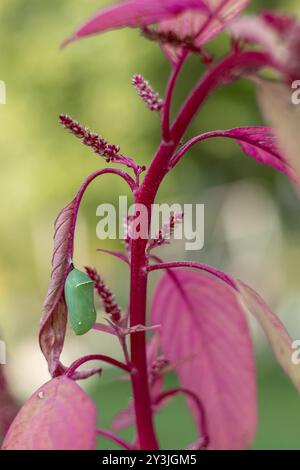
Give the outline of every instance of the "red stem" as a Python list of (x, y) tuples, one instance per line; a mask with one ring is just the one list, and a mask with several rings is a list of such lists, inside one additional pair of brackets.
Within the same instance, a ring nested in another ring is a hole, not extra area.
[[(135, 203), (143, 204), (147, 208), (149, 227), (151, 222), (151, 207), (154, 202), (158, 189), (164, 177), (167, 173), (169, 161), (174, 153), (190, 123), (201, 105), (213, 90), (227, 77), (233, 72), (238, 72), (242, 68), (259, 69), (269, 61), (268, 55), (258, 52), (239, 52), (227, 57), (208, 71), (191, 94), (183, 106), (171, 130), (171, 143), (162, 142), (146, 174), (143, 182), (135, 195)], [(142, 332), (137, 335), (131, 335), (131, 364), (137, 373), (131, 375), (136, 421), (136, 425), (140, 449), (148, 449), (155, 450), (159, 448), (154, 428), (147, 370), (146, 351), (146, 334)], [(148, 261), (145, 255), (147, 240), (140, 239), (132, 240), (131, 263), (130, 308), (130, 319), (132, 327), (146, 324), (147, 266)]]
[(169, 262), (150, 265), (147, 268), (147, 272), (150, 272), (158, 270), (167, 269), (167, 270), (179, 268), (193, 268), (201, 270), (209, 273), (221, 280), (236, 290), (238, 290), (236, 285), (233, 279), (228, 275), (216, 269), (202, 263), (189, 261), (179, 261), (175, 262)]
[(130, 368), (125, 364), (115, 359), (105, 355), (99, 354), (95, 354), (91, 355), (85, 356), (77, 360), (66, 370), (65, 375), (70, 378), (79, 367), (87, 362), (94, 360), (97, 360), (102, 361), (119, 368), (124, 371), (126, 372), (130, 372)]
[(126, 181), (130, 188), (133, 193), (135, 189), (135, 182), (131, 176), (127, 173), (121, 170), (113, 168), (105, 168), (98, 170), (93, 173), (84, 181), (79, 190), (76, 196), (72, 218), (72, 224), (70, 232), (70, 237), (68, 251), (72, 259), (74, 248), (74, 237), (77, 218), (81, 202), (86, 190), (93, 181), (100, 176), (107, 174), (113, 174), (121, 177), (125, 181)]
[(171, 75), (167, 86), (166, 97), (164, 102), (164, 106), (162, 112), (162, 134), (164, 142), (168, 142), (171, 140), (170, 127), (170, 116), (172, 99), (177, 79), (183, 66), (185, 61), (188, 56), (188, 51), (184, 51), (182, 55), (177, 64), (173, 67)]
[[(139, 445), (140, 449), (149, 450), (155, 450), (159, 448), (153, 425), (152, 407), (149, 388), (148, 372), (146, 354), (146, 336), (144, 331), (131, 336), (131, 360), (132, 366), (137, 372), (131, 376), (135, 410), (136, 423)], [(147, 274), (146, 269), (148, 260), (145, 255), (147, 240), (139, 238), (131, 242), (131, 274), (130, 297), (130, 326), (134, 327), (137, 325), (146, 325)], [(167, 168), (166, 163), (174, 151), (174, 147), (163, 144), (160, 148), (150, 167), (140, 188), (136, 194), (135, 203), (144, 205), (148, 211), (148, 215), (149, 227), (151, 220), (151, 205), (153, 201), (160, 182), (159, 173), (161, 169), (157, 164), (163, 160), (165, 161), (164, 172)]]
[(133, 450), (133, 448), (129, 443), (124, 440), (119, 436), (110, 431), (98, 428), (97, 427), (96, 432), (97, 434), (106, 438), (107, 439), (111, 440), (117, 444), (118, 445), (126, 450)]
[[(208, 139), (221, 137), (235, 140), (236, 141), (240, 140), (251, 145), (253, 143), (250, 139), (245, 136), (241, 137), (238, 139), (234, 132), (235, 129), (228, 130), (221, 130), (204, 133), (195, 137), (191, 139), (184, 145), (183, 145), (170, 161), (170, 168), (173, 168), (188, 151), (190, 149), (196, 144)], [(265, 147), (263, 143), (257, 142), (255, 145), (265, 151)], [(278, 154), (274, 151), (270, 150), (273, 156), (278, 159)], [(266, 127), (261, 127), (261, 129), (267, 129)]]
[(117, 336), (116, 330), (110, 326), (102, 323), (95, 323), (92, 328), (97, 331), (98, 331), (109, 334), (116, 336)]

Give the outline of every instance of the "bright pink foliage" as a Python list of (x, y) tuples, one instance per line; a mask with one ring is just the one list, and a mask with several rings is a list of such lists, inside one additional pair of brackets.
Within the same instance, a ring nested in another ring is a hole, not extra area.
[(48, 382), (35, 392), (22, 408), (11, 425), (2, 446), (2, 450), (88, 450), (95, 448), (96, 438), (96, 409), (93, 402), (74, 381), (64, 377), (59, 377)]
[(300, 44), (300, 22), (295, 18), (290, 16), (277, 14), (270, 12), (266, 12), (260, 16), (246, 16), (236, 19), (230, 26), (231, 33), (240, 40), (256, 44), (262, 47), (289, 78), (294, 79), (298, 79), (300, 70), (299, 62)]
[(174, 288), (174, 284), (168, 275), (164, 276), (157, 285), (153, 300), (151, 320), (153, 324), (160, 323), (161, 348), (166, 357), (174, 367), (179, 378), (181, 385), (197, 394), (205, 406), (210, 447), (214, 449), (245, 449), (251, 444), (256, 428), (256, 408), (255, 371), (252, 347), (245, 317), (232, 289), (218, 281), (203, 274), (191, 271), (178, 272), (177, 275), (188, 299), (183, 297), (179, 291)]
[(81, 27), (66, 41), (65, 45), (80, 38), (113, 29), (125, 27), (142, 27), (162, 20), (166, 18), (178, 15), (186, 9), (197, 10), (207, 10), (205, 2), (201, 0), (127, 0), (116, 4), (101, 11), (90, 19)]
[[(176, 18), (163, 21), (159, 25), (158, 31), (167, 36), (170, 32), (178, 38), (187, 45), (192, 44), (193, 48), (199, 49), (210, 40), (220, 33), (228, 24), (235, 17), (247, 6), (250, 0), (205, 0), (210, 12), (205, 11), (193, 12), (187, 11)], [(170, 61), (175, 64), (182, 52), (182, 48), (172, 46), (172, 44), (166, 44), (163, 48)]]

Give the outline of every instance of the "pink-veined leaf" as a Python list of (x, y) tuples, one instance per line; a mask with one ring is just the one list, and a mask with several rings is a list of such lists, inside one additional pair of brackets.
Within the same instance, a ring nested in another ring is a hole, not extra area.
[(242, 128), (237, 128), (222, 135), (225, 137), (234, 138), (242, 148), (245, 154), (253, 158), (258, 162), (272, 167), (290, 177), (291, 179), (296, 180), (296, 176), (288, 163), (281, 154), (277, 144), (277, 140), (272, 129), (267, 127), (246, 127)]
[[(233, 19), (244, 10), (249, 2), (249, 0), (206, 0), (206, 2), (209, 12), (205, 11), (193, 12), (187, 11), (178, 16), (177, 18), (166, 20), (160, 23), (158, 31), (166, 35), (170, 33), (175, 35), (175, 37), (184, 42), (192, 43), (194, 47), (199, 48), (223, 31), (229, 23)], [(182, 52), (181, 48), (166, 44), (163, 49), (171, 63), (176, 63)]]
[(176, 16), (181, 13), (186, 9), (197, 10), (206, 10), (205, 2), (201, 0), (127, 0), (108, 7), (102, 10), (91, 18), (76, 31), (70, 38), (65, 41), (64, 45), (86, 36), (104, 32), (109, 30), (126, 27), (143, 27), (170, 17)]
[[(179, 150), (178, 154), (180, 158), (187, 150), (197, 143), (210, 138), (223, 137), (236, 140), (246, 154), (260, 163), (271, 166), (275, 169), (285, 174), (293, 181), (299, 185), (299, 180), (295, 172), (289, 163), (284, 157), (278, 145), (278, 140), (275, 135), (273, 128), (267, 127), (241, 127), (228, 130), (221, 130), (209, 132), (196, 137), (190, 140), (183, 148)], [(175, 157), (176, 162), (178, 157)]]
[[(157, 286), (153, 300), (151, 321), (162, 325), (160, 333), (162, 351), (173, 366), (179, 378), (181, 386), (195, 393), (199, 397), (205, 409), (211, 449), (245, 449), (251, 444), (256, 428), (256, 404), (255, 369), (251, 342), (244, 313), (236, 297), (236, 292), (227, 285), (202, 273), (191, 271), (178, 271), (177, 276), (189, 298), (189, 306), (178, 290), (174, 288), (174, 283), (168, 274), (164, 275)], [(197, 413), (192, 402), (188, 402), (196, 417)]]
[(281, 61), (288, 75), (291, 79), (291, 81), (298, 79), (300, 70), (299, 62), (300, 58), (300, 25), (299, 18), (293, 16), (271, 11), (264, 11), (261, 16), (265, 25), (272, 29), (277, 35), (280, 41), (277, 48), (277, 56)]
[(55, 222), (54, 247), (52, 262), (52, 267), (51, 280), (47, 295), (44, 303), (39, 335), (40, 345), (43, 353), (48, 362), (50, 373), (55, 376), (56, 370), (59, 366), (59, 359), (63, 346), (65, 336), (67, 320), (67, 309), (64, 297), (64, 284), (71, 267), (72, 259), (72, 242), (71, 231), (73, 223), (75, 206), (75, 200), (73, 200), (59, 214)]
[(264, 22), (280, 35), (282, 43), (285, 45), (285, 50), (282, 54), (282, 58), (285, 66), (290, 77), (291, 81), (299, 79), (300, 67), (300, 23), (299, 18), (292, 16), (272, 11), (265, 11), (262, 15)]
[(229, 30), (236, 39), (259, 45), (268, 53), (282, 73), (293, 81), (299, 77), (300, 67), (299, 68), (300, 50), (300, 24), (298, 20), (291, 16), (269, 13), (267, 12), (259, 16), (246, 15), (233, 21), (229, 26)]
[(297, 178), (292, 168), (282, 155), (279, 149), (277, 139), (272, 128), (268, 127), (242, 127), (214, 134), (215, 136), (231, 138), (235, 139), (247, 155), (253, 158), (260, 163), (271, 166), (277, 170), (285, 174), (295, 182)]
[(261, 46), (268, 52), (269, 52), (275, 55), (282, 43), (279, 36), (275, 30), (269, 25), (265, 22), (263, 17), (252, 15), (246, 15), (238, 18), (231, 22), (228, 27), (230, 32), (233, 36), (236, 39), (251, 43), (257, 44)]
[(42, 386), (23, 406), (13, 422), (7, 434), (2, 447), (3, 450), (89, 450), (95, 448), (96, 438), (96, 408), (93, 402), (85, 392), (72, 380), (63, 376), (51, 380)]
[(265, 332), (272, 347), (274, 354), (280, 365), (289, 377), (299, 392), (300, 392), (300, 365), (293, 364), (292, 357), (295, 350), (292, 346), (292, 341), (283, 324), (271, 310), (261, 297), (252, 289), (247, 285), (241, 281), (236, 281), (241, 294), (241, 302), (247, 309), (257, 320), (260, 324)]
[(292, 103), (292, 95), (293, 91), (289, 87), (282, 83), (257, 79), (258, 89), (258, 99), (264, 117), (268, 124), (272, 125), (273, 132), (276, 137), (280, 150), (286, 161), (293, 169), (296, 174), (298, 179), (300, 178), (300, 159), (299, 154), (300, 136), (299, 132), (300, 120), (300, 107)]

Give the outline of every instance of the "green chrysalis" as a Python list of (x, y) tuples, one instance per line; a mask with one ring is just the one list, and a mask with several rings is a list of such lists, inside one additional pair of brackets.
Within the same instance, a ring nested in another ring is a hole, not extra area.
[(75, 269), (73, 269), (68, 276), (65, 283), (65, 297), (69, 315), (72, 327), (76, 335), (82, 335), (88, 332), (92, 327), (96, 321), (96, 312), (94, 304), (94, 283), (85, 273)]

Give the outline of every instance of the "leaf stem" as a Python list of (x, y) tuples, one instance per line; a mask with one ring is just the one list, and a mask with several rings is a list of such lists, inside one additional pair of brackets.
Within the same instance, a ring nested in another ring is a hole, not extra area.
[(248, 69), (252, 71), (256, 71), (263, 67), (270, 66), (277, 67), (273, 60), (265, 53), (257, 51), (235, 51), (231, 54), (226, 56), (219, 62), (209, 69), (196, 86), (182, 107), (172, 128), (171, 132), (173, 140), (179, 142), (185, 133), (187, 129), (200, 107), (213, 90), (222, 83), (228, 83), (229, 78), (235, 79), (242, 74), (243, 69)]
[(72, 363), (70, 367), (66, 370), (65, 375), (70, 378), (79, 367), (87, 362), (95, 360), (102, 361), (121, 369), (122, 370), (126, 372), (130, 372), (131, 369), (125, 364), (115, 359), (105, 355), (99, 354), (91, 354), (93, 355), (88, 355), (81, 358), (80, 358)]
[(214, 268), (209, 266), (202, 263), (189, 261), (177, 261), (175, 262), (169, 262), (150, 265), (147, 268), (147, 272), (150, 272), (158, 270), (167, 269), (167, 270), (179, 268), (192, 268), (201, 270), (209, 273), (223, 281), (231, 287), (238, 291), (236, 286), (235, 281), (228, 275)]
[(125, 449), (126, 450), (133, 450), (133, 446), (131, 445), (119, 436), (110, 431), (104, 429), (98, 428), (97, 427), (96, 432), (97, 434), (107, 439), (111, 440), (121, 447)]

